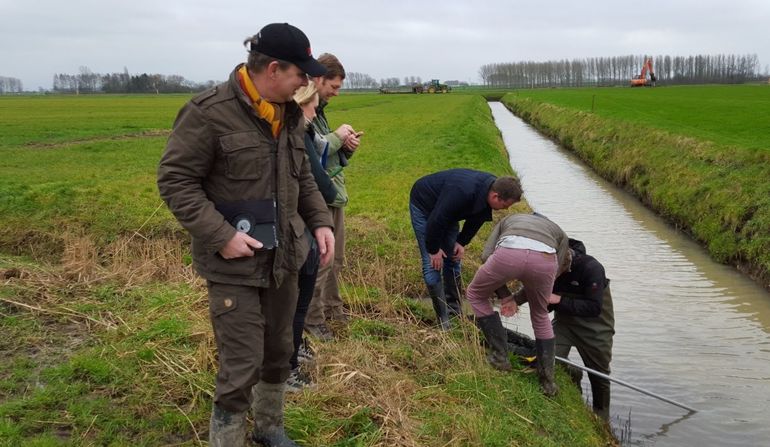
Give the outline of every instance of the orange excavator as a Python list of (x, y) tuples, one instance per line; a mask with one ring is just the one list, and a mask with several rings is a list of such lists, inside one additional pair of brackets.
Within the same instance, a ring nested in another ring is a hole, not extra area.
[[(630, 80), (630, 87), (654, 87), (656, 82), (656, 77), (653, 70), (652, 62), (652, 58), (647, 58), (644, 63), (642, 67), (641, 73)], [(647, 74), (649, 73), (649, 79)]]

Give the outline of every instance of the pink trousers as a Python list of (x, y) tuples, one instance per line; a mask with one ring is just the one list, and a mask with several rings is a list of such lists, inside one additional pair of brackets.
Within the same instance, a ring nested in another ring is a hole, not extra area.
[(475, 315), (481, 317), (491, 315), (494, 311), (489, 299), (496, 289), (510, 281), (516, 279), (522, 282), (526, 291), (530, 309), (530, 318), (536, 339), (548, 339), (555, 338), (548, 314), (548, 299), (551, 294), (557, 271), (557, 254), (549, 254), (532, 250), (498, 247), (482, 266), (478, 270), (468, 288), (466, 293)]

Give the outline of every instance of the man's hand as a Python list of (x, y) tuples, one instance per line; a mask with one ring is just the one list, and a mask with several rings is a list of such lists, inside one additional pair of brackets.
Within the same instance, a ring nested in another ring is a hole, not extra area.
[(551, 294), (548, 299), (548, 304), (559, 304), (561, 300), (561, 296), (556, 294)]
[(231, 259), (243, 257), (253, 256), (255, 250), (263, 247), (263, 244), (259, 241), (242, 232), (237, 232), (233, 238), (221, 249), (219, 251), (220, 255), (225, 259)]
[(442, 270), (443, 264), (443, 260), (446, 256), (442, 249), (439, 249), (437, 253), (428, 255), (430, 256), (430, 257), (432, 268), (438, 271)]
[(334, 257), (335, 239), (331, 227), (319, 227), (314, 230), (314, 234), (318, 244), (319, 250), (321, 255), (320, 260), (320, 264), (323, 266), (327, 265)]
[(348, 124), (342, 124), (338, 129), (333, 132), (340, 138), (340, 140), (344, 142), (351, 135), (355, 135), (355, 130)]
[(360, 137), (364, 132), (359, 132), (355, 133), (349, 135), (343, 142), (343, 146), (349, 150), (354, 152), (360, 144)]
[(505, 317), (511, 317), (515, 315), (518, 311), (518, 307), (514, 298), (512, 294), (511, 296), (507, 298), (502, 300), (500, 304), (500, 314)]
[(455, 243), (454, 248), (453, 257), (452, 259), (457, 262), (461, 261), (463, 258), (465, 250), (464, 246), (456, 242)]

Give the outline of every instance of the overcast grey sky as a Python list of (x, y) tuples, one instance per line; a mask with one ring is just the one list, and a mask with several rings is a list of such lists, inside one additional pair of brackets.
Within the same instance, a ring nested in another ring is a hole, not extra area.
[(763, 72), (770, 61), (770, 0), (570, 1), (468, 1), (452, 0), (423, 2), (401, 1), (344, 1), (174, 0), (0, 0), (0, 75), (20, 78), (26, 90), (51, 89), (54, 72), (75, 74), (82, 65), (98, 73), (121, 72), (125, 65), (130, 73), (178, 74), (197, 82), (226, 79), (231, 69), (246, 58), (242, 40), (270, 22), (288, 22), (302, 29), (310, 39), (315, 56), (327, 51), (338, 55), (348, 71), (367, 73), (376, 79), (409, 76), (479, 82), (478, 71), (482, 64), (528, 60), (538, 61), (635, 54), (678, 55), (732, 53), (758, 55)]

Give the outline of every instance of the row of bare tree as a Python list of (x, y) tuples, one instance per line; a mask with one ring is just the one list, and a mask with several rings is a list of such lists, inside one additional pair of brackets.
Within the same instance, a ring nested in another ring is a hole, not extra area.
[(21, 80), (17, 78), (0, 76), (0, 95), (6, 94), (21, 93), (23, 90), (23, 85)]
[(126, 68), (122, 73), (112, 73), (104, 74), (94, 73), (87, 67), (81, 66), (78, 74), (55, 74), (53, 78), (53, 91), (57, 93), (162, 93), (185, 93), (201, 91), (215, 84), (213, 80), (205, 83), (197, 83), (190, 81), (179, 75), (143, 74), (131, 76)]
[(343, 88), (350, 89), (368, 89), (377, 88), (378, 84), (374, 78), (367, 74), (356, 72), (348, 72), (344, 81)]
[[(569, 87), (627, 85), (630, 79), (640, 74), (642, 66), (646, 58), (651, 56), (630, 55), (626, 56), (590, 58), (541, 62), (528, 61), (524, 62), (500, 63), (487, 64), (480, 67), (479, 74), (484, 84), (489, 86), (522, 88), (537, 87)], [(653, 57), (653, 69), (659, 83), (668, 84), (739, 83), (759, 79), (760, 64), (756, 54), (740, 55), (720, 55), (672, 56), (665, 55)]]
[[(53, 92), (61, 93), (176, 93), (201, 91), (214, 85), (214, 81), (209, 81), (205, 83), (194, 83), (178, 75), (172, 75), (168, 76), (157, 74), (130, 75), (126, 67), (122, 73), (101, 74), (92, 72), (88, 67), (80, 66), (78, 74), (55, 74), (53, 78)], [(392, 87), (399, 86), (401, 81), (398, 77), (377, 80), (367, 74), (356, 72), (348, 72), (344, 84), (344, 88), (351, 89), (376, 89), (380, 87)], [(406, 76), (403, 79), (404, 85), (422, 84), (422, 79), (417, 76)]]
[(397, 87), (401, 85), (410, 86), (419, 84), (423, 84), (420, 76), (405, 76), (403, 79), (403, 85), (401, 79), (397, 77), (385, 78), (380, 79), (379, 82), (369, 75), (367, 74), (355, 72), (347, 72), (343, 88), (348, 89), (372, 89)]

